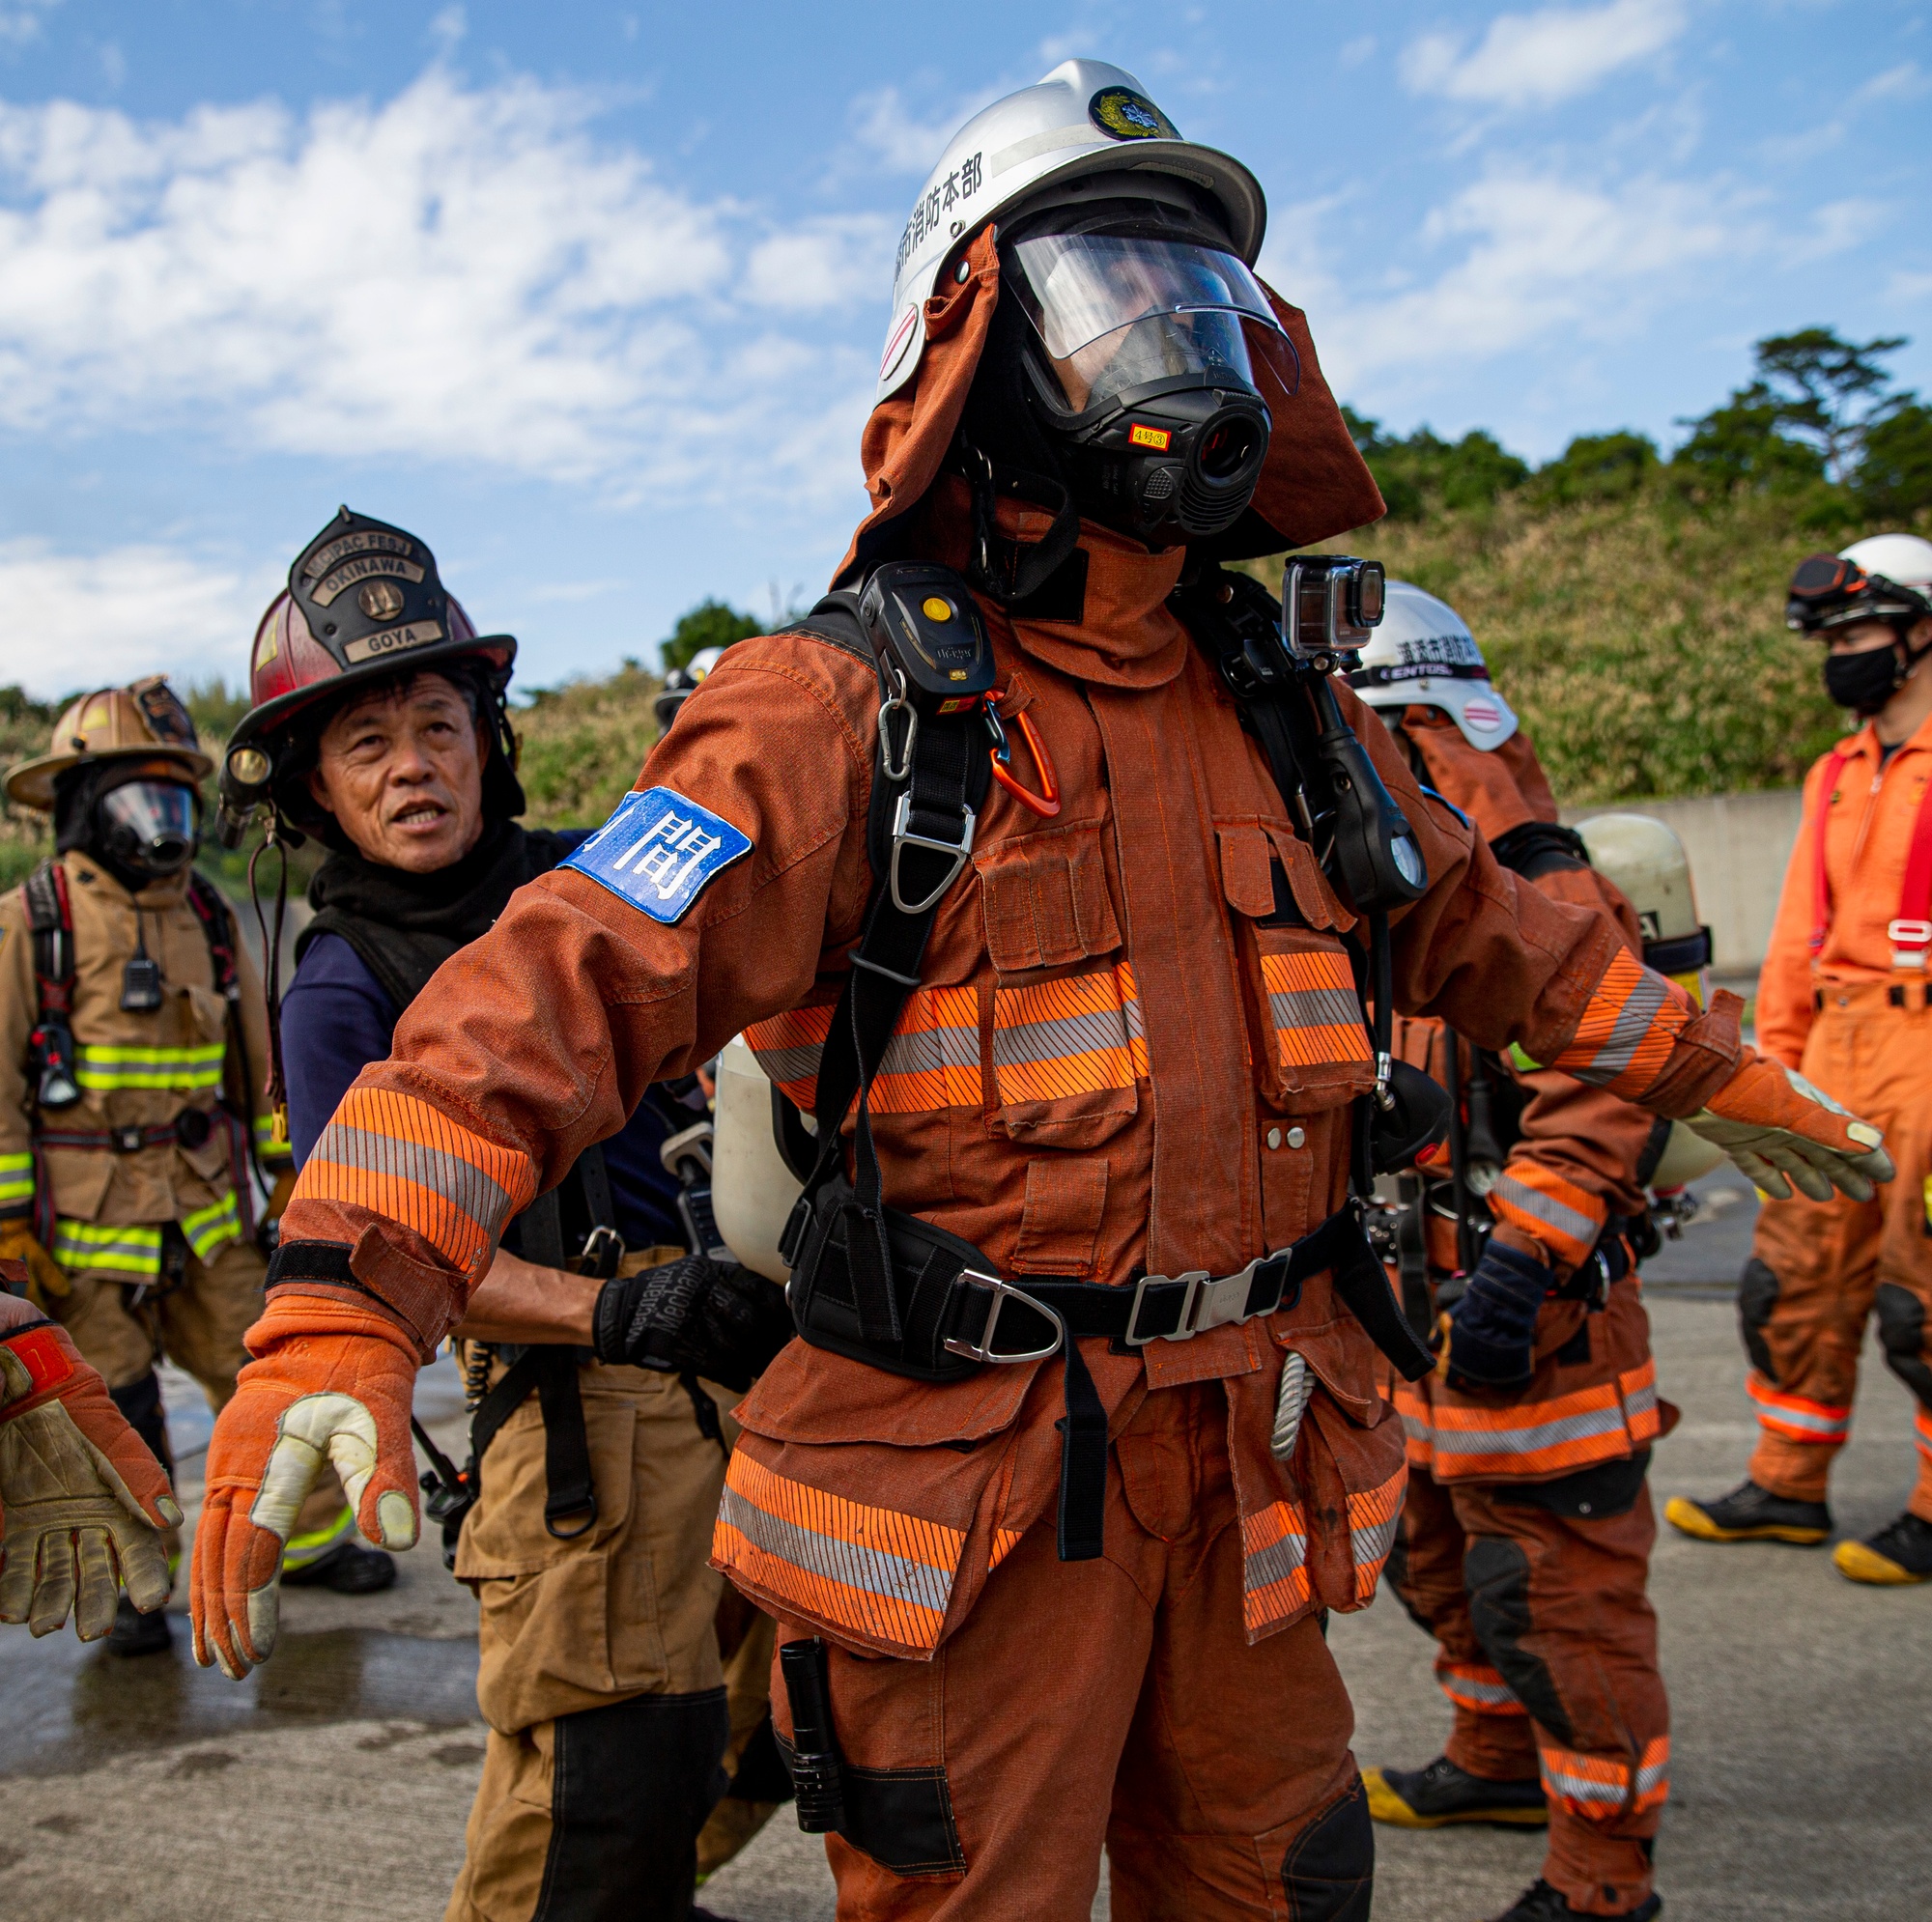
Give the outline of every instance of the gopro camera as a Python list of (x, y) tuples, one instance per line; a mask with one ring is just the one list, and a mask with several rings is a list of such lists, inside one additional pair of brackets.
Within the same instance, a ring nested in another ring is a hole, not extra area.
[(1381, 562), (1344, 555), (1311, 555), (1291, 559), (1285, 570), (1282, 600), (1283, 643), (1291, 658), (1312, 663), (1365, 646), (1384, 615), (1386, 574)]

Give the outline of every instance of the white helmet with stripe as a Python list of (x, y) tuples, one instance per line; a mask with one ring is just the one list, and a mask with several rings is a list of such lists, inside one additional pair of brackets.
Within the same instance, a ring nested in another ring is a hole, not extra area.
[(879, 369), (875, 405), (906, 384), (919, 367), (924, 337), (920, 315), (959, 240), (1048, 184), (1106, 171), (1171, 175), (1209, 193), (1219, 205), (1235, 250), (1251, 269), (1260, 252), (1265, 222), (1265, 198), (1250, 170), (1227, 155), (1185, 140), (1129, 72), (1102, 62), (1070, 58), (1042, 79), (980, 111), (954, 135), (916, 200), (898, 243), (889, 331)]
[(1518, 717), (1492, 684), (1485, 660), (1466, 624), (1446, 603), (1406, 581), (1387, 581), (1385, 613), (1347, 679), (1367, 705), (1385, 710), (1424, 704), (1441, 709), (1453, 719), (1471, 745), (1485, 750), (1500, 748), (1519, 728)]

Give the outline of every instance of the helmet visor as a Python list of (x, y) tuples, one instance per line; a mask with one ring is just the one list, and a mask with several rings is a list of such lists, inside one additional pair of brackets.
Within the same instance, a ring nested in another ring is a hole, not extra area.
[(112, 847), (148, 874), (164, 875), (182, 868), (192, 859), (198, 837), (199, 800), (194, 789), (175, 781), (136, 780), (112, 788), (99, 803), (100, 819)]

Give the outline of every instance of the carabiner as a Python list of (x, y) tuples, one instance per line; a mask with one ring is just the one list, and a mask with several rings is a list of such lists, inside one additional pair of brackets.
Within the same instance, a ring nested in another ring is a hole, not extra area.
[[(1052, 819), (1061, 812), (1061, 800), (1053, 765), (1044, 745), (1024, 709), (1012, 717), (1031, 752), (1041, 782), (1042, 793), (1037, 795), (1025, 787), (1009, 772), (1010, 746), (1000, 729), (1001, 746), (988, 750), (992, 777), (1026, 807), (1042, 818)], [(1004, 691), (995, 689), (987, 693), (983, 712), (990, 725), (997, 730), (999, 725), (993, 705), (1005, 696)]]

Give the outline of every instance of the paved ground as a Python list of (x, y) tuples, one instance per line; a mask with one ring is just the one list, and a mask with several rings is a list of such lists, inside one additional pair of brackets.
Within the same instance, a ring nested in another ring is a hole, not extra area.
[[(0, 1914), (10, 1922), (251, 1922), (299, 1911), (326, 1921), (435, 1922), (460, 1856), (461, 1828), (483, 1751), (472, 1704), (472, 1606), (427, 1546), (404, 1558), (404, 1578), (389, 1596), (357, 1601), (290, 1594), (282, 1651), (243, 1685), (196, 1670), (185, 1654), (124, 1666), (75, 1645), (0, 1629)], [(1688, 1922), (1893, 1922), (1932, 1914), (1932, 1588), (1873, 1592), (1841, 1581), (1822, 1553), (1767, 1547), (1705, 1548), (1665, 1532), (1653, 1577), (1674, 1706), (1674, 1793), (1659, 1853), (1669, 1916)], [(1657, 1493), (1721, 1490), (1739, 1479), (1752, 1439), (1728, 1296), (1747, 1237), (1751, 1203), (1743, 1194), (1729, 1212), (1705, 1220), (1651, 1266), (1650, 1296), (1664, 1389), (1686, 1419), (1656, 1457)], [(1535, 1874), (1538, 1844), (1520, 1835), (1381, 1833), (1376, 1922), (1469, 1922), (1497, 1913)], [(1437, 1754), (1448, 1717), (1430, 1675), (1430, 1644), (1391, 1603), (1334, 1623), (1333, 1643), (1358, 1702), (1360, 1758), (1414, 1766)], [(1911, 1448), (1906, 1396), (1872, 1357), (1833, 1497), (1840, 1527), (1866, 1533), (1896, 1512), (1909, 1484)], [(706, 1890), (707, 1904), (740, 1922), (830, 1922), (832, 1904), (821, 1853), (782, 1817)], [(447, 1435), (455, 1385), (443, 1369), (425, 1376), (423, 1409)], [(206, 1431), (183, 1398), (177, 1427), (185, 1455)]]

